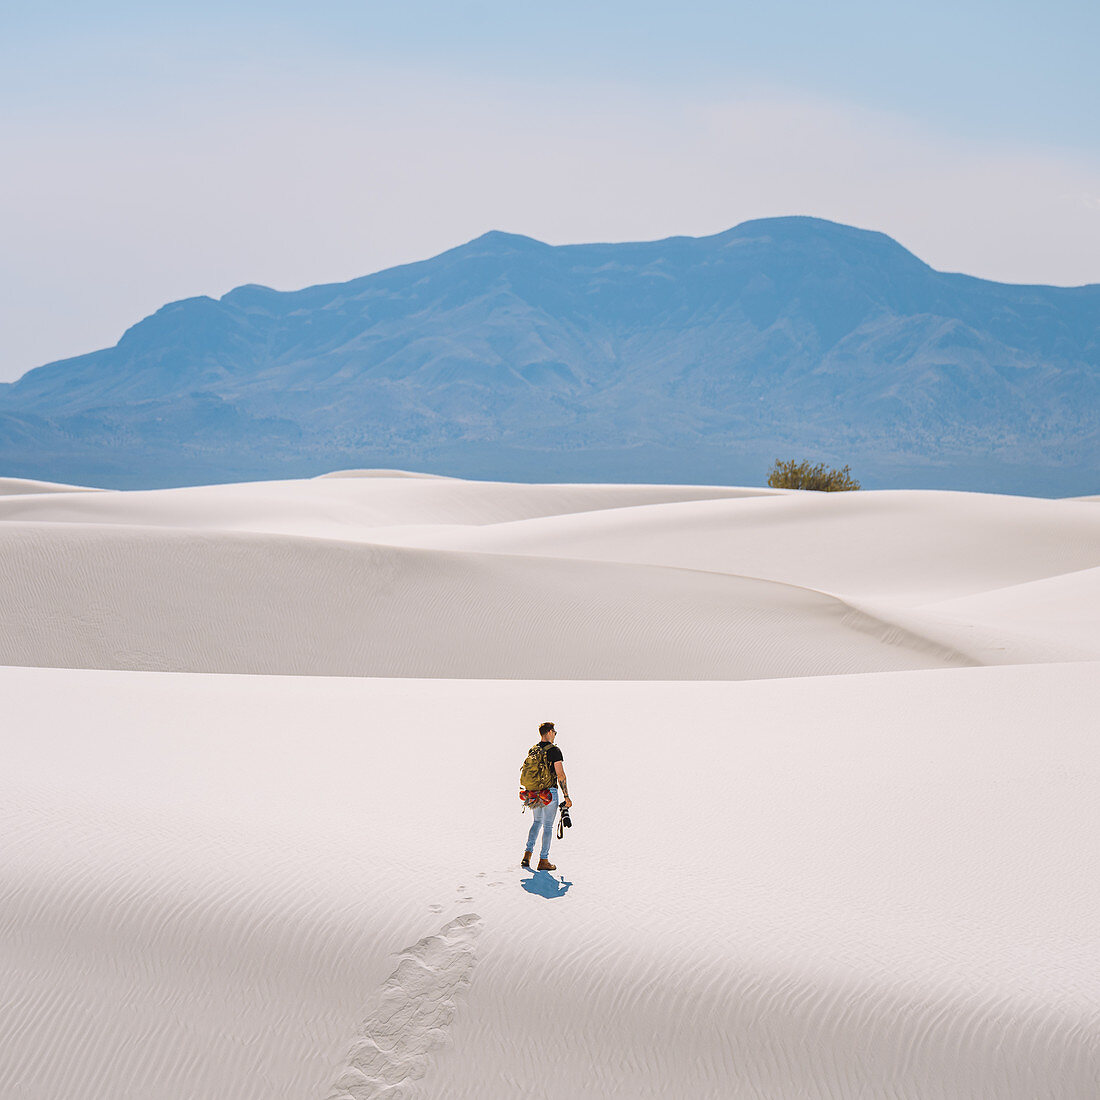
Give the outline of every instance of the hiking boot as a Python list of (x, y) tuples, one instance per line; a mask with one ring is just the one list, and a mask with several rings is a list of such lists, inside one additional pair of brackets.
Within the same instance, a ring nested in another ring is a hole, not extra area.
[(556, 866), (545, 859), (540, 859), (540, 860), (537, 866), (537, 870), (541, 871), (545, 870), (550, 871), (556, 870)]
[(525, 851), (521, 863), (521, 867), (525, 868), (530, 869), (530, 861), (532, 852), (528, 851)]

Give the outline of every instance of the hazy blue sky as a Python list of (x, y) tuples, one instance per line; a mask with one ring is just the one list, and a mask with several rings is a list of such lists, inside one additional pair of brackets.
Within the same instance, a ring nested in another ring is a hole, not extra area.
[(751, 217), (808, 213), (886, 231), (936, 267), (1005, 280), (1070, 284), (1100, 281), (1100, 80), (1095, 76), (1100, 4), (1083, 2), (813, 3), (485, 2), (149, 3), (0, 3), (0, 213), (0, 381), (40, 363), (114, 343), (124, 328), (169, 300), (257, 281), (283, 288), (343, 279), (440, 251), (496, 227), (555, 242), (714, 233)]

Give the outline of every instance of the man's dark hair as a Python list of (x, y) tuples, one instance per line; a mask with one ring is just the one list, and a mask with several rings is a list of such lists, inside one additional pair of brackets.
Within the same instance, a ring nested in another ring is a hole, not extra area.
[(540, 737), (544, 737), (546, 733), (554, 729), (554, 722), (543, 722), (539, 727)]

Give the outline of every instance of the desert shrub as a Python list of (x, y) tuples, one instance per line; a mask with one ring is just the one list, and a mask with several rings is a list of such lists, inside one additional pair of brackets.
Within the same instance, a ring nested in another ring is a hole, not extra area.
[(860, 490), (860, 483), (852, 478), (848, 464), (841, 469), (828, 468), (822, 463), (813, 466), (807, 461), (798, 462), (777, 460), (766, 482), (770, 487), (777, 488), (813, 490), (830, 492)]

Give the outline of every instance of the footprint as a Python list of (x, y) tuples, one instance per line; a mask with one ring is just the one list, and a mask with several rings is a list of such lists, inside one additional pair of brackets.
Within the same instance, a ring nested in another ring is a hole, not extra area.
[(437, 914), (443, 911), (443, 906), (439, 904), (433, 904), (428, 907), (430, 912)]
[(346, 1062), (328, 1096), (328, 1100), (390, 1100), (411, 1095), (411, 1083), (426, 1074), (430, 1054), (447, 1040), (447, 1030), (455, 1014), (457, 994), (469, 984), (481, 922), (479, 914), (467, 913), (445, 924), (436, 935), (426, 937), (400, 953), (398, 967), (382, 986), (351, 1045)]

